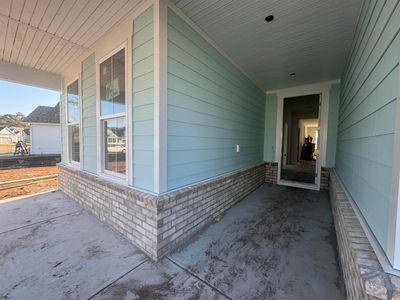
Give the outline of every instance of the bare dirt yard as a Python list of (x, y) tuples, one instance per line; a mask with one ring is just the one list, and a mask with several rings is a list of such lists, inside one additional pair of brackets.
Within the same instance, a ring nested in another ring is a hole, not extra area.
[[(58, 178), (52, 178), (33, 183), (28, 183), (21, 186), (11, 188), (2, 190), (0, 189), (0, 201), (10, 198), (44, 192), (57, 189), (58, 187)], [(5, 170), (0, 170), (0, 188), (3, 183), (16, 180), (25, 179), (58, 174), (58, 166), (51, 166), (49, 167), (41, 167), (25, 168)]]

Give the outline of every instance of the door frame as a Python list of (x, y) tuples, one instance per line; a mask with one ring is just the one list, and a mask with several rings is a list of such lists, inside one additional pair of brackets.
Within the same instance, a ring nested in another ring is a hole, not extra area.
[[(329, 103), (329, 97), (330, 89), (332, 85), (340, 82), (340, 80), (334, 80), (314, 84), (299, 86), (278, 90), (268, 91), (267, 94), (277, 94), (277, 108), (276, 129), (275, 152), (275, 160), (278, 164), (277, 181), (278, 185), (284, 185), (315, 190), (320, 190), (320, 177), (322, 166), (324, 166), (326, 161), (327, 130)], [(317, 180), (317, 184), (306, 184), (289, 181), (281, 180), (281, 158), (282, 150), (283, 128), (283, 104), (285, 98), (289, 98), (310, 95), (314, 94), (320, 94), (320, 98), (321, 102), (319, 119), (320, 121), (320, 131), (319, 142), (320, 142), (318, 174)]]
[[(315, 166), (315, 170), (316, 174), (315, 179), (315, 183), (313, 184), (281, 179), (281, 171), (283, 154), (282, 149), (281, 152), (278, 163), (278, 176), (277, 181), (279, 185), (282, 185), (295, 187), (314, 190), (320, 190), (320, 179), (321, 169), (320, 156), (319, 151), (321, 143), (321, 138), (319, 135), (318, 140), (318, 153)], [(319, 95), (318, 103), (318, 130), (320, 133), (321, 121), (321, 113), (322, 97), (322, 93), (318, 94), (301, 95), (304, 96), (310, 96)], [(281, 116), (282, 128), (283, 126), (284, 102), (286, 99), (290, 99), (294, 97), (283, 97), (282, 118)], [(280, 142), (282, 148), (284, 141), (283, 139), (284, 135), (282, 130)]]

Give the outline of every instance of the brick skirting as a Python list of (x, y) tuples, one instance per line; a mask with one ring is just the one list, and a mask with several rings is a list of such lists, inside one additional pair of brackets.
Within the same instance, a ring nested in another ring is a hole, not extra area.
[(238, 171), (158, 196), (150, 193), (141, 192), (129, 187), (112, 182), (87, 173), (64, 164), (59, 164), (59, 181), (61, 190), (114, 229), (155, 260), (166, 254), (178, 244), (208, 223), (212, 218), (222, 213), (256, 189), (265, 183), (265, 163), (262, 164)]
[(79, 170), (70, 167), (64, 164), (59, 164), (59, 185), (61, 190), (70, 197), (75, 200), (83, 207), (94, 214), (102, 221), (106, 223), (138, 247), (153, 259), (157, 259), (157, 197), (148, 193), (140, 192), (128, 187), (111, 182)]
[(335, 225), (340, 261), (347, 292), (348, 299), (400, 299), (400, 278), (384, 272), (374, 251), (347, 197), (343, 187), (333, 171), (330, 171), (330, 198)]
[(320, 190), (327, 190), (328, 192), (329, 188), (330, 172), (330, 168), (324, 167), (322, 167), (321, 170), (320, 188)]
[(178, 190), (161, 197), (158, 207), (158, 251), (159, 255), (163, 255), (175, 247), (180, 242), (204, 226), (210, 219), (222, 213), (264, 184), (265, 171), (264, 163), (252, 168), (235, 172), (225, 176)]
[(266, 183), (277, 184), (278, 170), (278, 163), (276, 162), (267, 162), (265, 165), (265, 181)]

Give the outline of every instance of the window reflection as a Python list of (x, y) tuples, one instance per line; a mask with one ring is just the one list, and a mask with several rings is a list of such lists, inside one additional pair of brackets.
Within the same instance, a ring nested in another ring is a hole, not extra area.
[(100, 104), (101, 116), (117, 114), (125, 112), (125, 51), (126, 50), (122, 49), (111, 57), (106, 60), (100, 64), (100, 96), (101, 100)]
[(71, 84), (67, 87), (67, 95), (68, 115), (68, 123), (75, 123), (79, 122), (79, 99), (78, 84), (78, 80), (77, 80)]
[(114, 172), (122, 174), (126, 174), (126, 125), (125, 118), (115, 118), (117, 119), (105, 120), (104, 123), (104, 132), (106, 133), (105, 144), (105, 170)]
[(70, 126), (70, 130), (71, 156), (71, 160), (77, 162), (81, 161), (80, 160), (80, 153), (79, 134), (79, 125), (72, 125)]

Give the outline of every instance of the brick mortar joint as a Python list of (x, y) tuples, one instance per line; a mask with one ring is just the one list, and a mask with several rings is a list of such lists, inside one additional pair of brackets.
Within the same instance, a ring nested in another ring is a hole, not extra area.
[[(348, 230), (344, 214), (353, 219), (352, 222), (356, 222), (361, 229), (360, 236), (357, 238), (362, 238), (366, 240), (370, 249), (373, 249), (368, 239), (347, 196), (344, 192), (344, 187), (331, 168), (329, 171), (329, 184), (331, 189), (330, 198), (332, 205), (333, 213), (335, 220), (335, 224), (343, 228), (336, 228), (337, 235), (340, 235), (344, 239), (341, 247), (345, 247), (351, 256), (350, 258), (354, 263), (355, 270), (359, 275), (359, 280), (361, 280), (362, 286), (366, 294), (377, 299), (391, 299), (393, 292), (395, 291), (399, 292), (392, 283), (390, 277), (391, 276), (398, 277), (393, 275), (390, 275), (384, 271), (374, 251), (372, 257), (363, 259), (373, 261), (373, 265), (379, 265), (379, 270), (373, 267), (369, 267), (359, 263), (357, 259), (357, 253), (363, 251), (353, 246), (356, 244), (352, 241)], [(373, 279), (379, 279), (381, 278), (384, 284), (380, 286), (386, 290), (386, 297), (376, 295), (370, 285), (373, 284)], [(363, 276), (361, 272), (362, 267), (371, 270)], [(343, 210), (351, 210), (348, 212), (344, 213)], [(345, 202), (347, 206), (340, 205)], [(340, 200), (338, 200), (338, 194), (340, 194)]]

